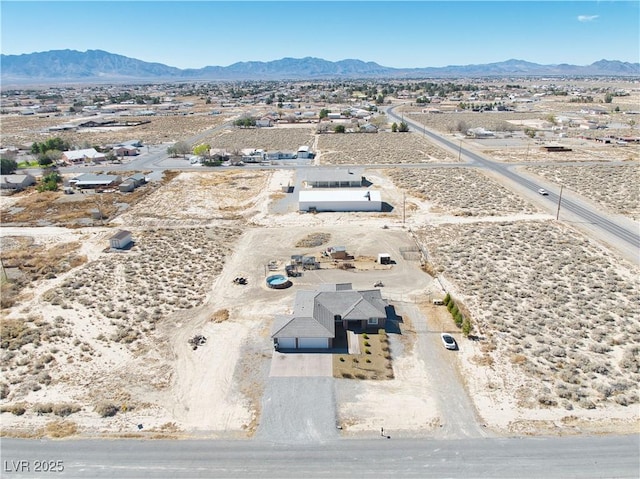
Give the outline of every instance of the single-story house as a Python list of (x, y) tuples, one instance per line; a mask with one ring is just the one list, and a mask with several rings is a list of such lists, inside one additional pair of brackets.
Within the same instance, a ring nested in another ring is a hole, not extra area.
[(333, 247), (328, 247), (326, 250), (327, 255), (331, 257), (333, 259), (348, 259), (349, 255), (347, 253), (346, 247), (344, 246), (331, 246)]
[(113, 147), (112, 151), (115, 155), (119, 157), (128, 156), (136, 156), (140, 153), (138, 148), (129, 146), (124, 146), (120, 145), (122, 146), (117, 146)]
[(353, 169), (337, 168), (332, 169), (324, 168), (313, 168), (308, 170), (304, 182), (308, 188), (333, 188), (356, 187), (362, 187), (364, 178), (361, 173), (356, 173)]
[(1, 189), (7, 189), (19, 191), (24, 189), (37, 183), (35, 177), (29, 174), (11, 174), (9, 175), (2, 175), (0, 186)]
[(294, 152), (271, 151), (266, 153), (266, 160), (271, 161), (296, 159), (297, 157), (296, 153)]
[(467, 131), (467, 135), (474, 138), (478, 139), (487, 138), (491, 138), (495, 137), (495, 133), (491, 131), (485, 129), (481, 127), (470, 129)]
[(97, 152), (93, 147), (88, 149), (75, 150), (67, 151), (63, 152), (62, 156), (62, 160), (70, 164), (78, 163), (88, 161), (98, 162), (106, 160), (106, 156), (102, 153)]
[(303, 190), (299, 192), (299, 211), (324, 212), (382, 211), (382, 203), (380, 191), (373, 190), (351, 189), (349, 190), (341, 189), (319, 190)]
[(121, 230), (110, 238), (110, 247), (116, 249), (122, 249), (126, 248), (129, 244), (133, 242), (131, 232), (126, 230)]
[(79, 188), (93, 188), (114, 186), (121, 182), (121, 177), (116, 175), (108, 175), (85, 173), (68, 181), (70, 185)]
[(294, 303), (293, 313), (289, 315), (277, 315), (274, 319), (271, 336), (277, 349), (327, 349), (332, 347), (336, 334), (336, 326), (342, 327), (344, 330), (351, 329), (363, 330), (384, 328), (387, 315), (387, 303), (382, 297), (380, 290), (353, 291), (351, 283), (340, 283), (338, 284), (324, 284), (314, 291), (298, 291)]
[(142, 173), (136, 173), (126, 178), (125, 181), (131, 181), (134, 183), (135, 187), (138, 187), (144, 184), (146, 184), (147, 180), (144, 174)]
[(315, 155), (311, 150), (309, 146), (303, 145), (298, 148), (296, 155), (298, 159), (312, 159), (316, 156)]

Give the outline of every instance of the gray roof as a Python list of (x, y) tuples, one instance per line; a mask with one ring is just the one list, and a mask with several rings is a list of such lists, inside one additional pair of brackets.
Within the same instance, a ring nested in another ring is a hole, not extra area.
[(120, 180), (120, 177), (115, 175), (109, 175), (95, 174), (87, 173), (74, 178), (71, 181), (77, 184), (109, 184)]
[(386, 316), (386, 303), (382, 297), (380, 290), (371, 290), (359, 291), (353, 290), (350, 283), (340, 283), (338, 284), (323, 284), (317, 291), (298, 291), (295, 298), (293, 315), (276, 315), (272, 329), (272, 338), (299, 337), (310, 337), (331, 338), (335, 337), (335, 316), (345, 320), (365, 320), (371, 318), (381, 318)]
[(306, 171), (306, 182), (316, 182), (323, 181), (321, 182), (333, 181), (350, 182), (354, 181), (356, 182), (362, 180), (362, 173), (351, 168), (349, 169), (344, 168), (324, 169), (311, 168)]
[(272, 337), (291, 338), (291, 337), (314, 338), (333, 338), (335, 335), (335, 323), (332, 321), (329, 329), (311, 317), (304, 317), (284, 316), (280, 315), (275, 317)]
[(119, 239), (117, 240), (125, 239), (132, 234), (131, 233), (131, 232), (126, 230), (122, 230), (117, 233), (113, 235), (110, 239)]

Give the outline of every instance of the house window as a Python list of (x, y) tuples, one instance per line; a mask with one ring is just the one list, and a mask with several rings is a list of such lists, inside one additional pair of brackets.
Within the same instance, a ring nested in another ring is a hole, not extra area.
[(368, 325), (377, 325), (378, 323), (378, 318), (369, 318), (368, 321)]

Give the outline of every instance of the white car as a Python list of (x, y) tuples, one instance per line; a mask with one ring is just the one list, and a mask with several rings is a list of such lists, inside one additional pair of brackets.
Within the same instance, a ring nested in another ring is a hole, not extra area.
[(544, 189), (542, 188), (538, 190), (538, 192), (540, 195), (547, 196), (548, 194), (548, 192)]
[(446, 333), (442, 333), (441, 336), (442, 341), (446, 349), (455, 350), (457, 349), (457, 344), (454, 338), (450, 334)]

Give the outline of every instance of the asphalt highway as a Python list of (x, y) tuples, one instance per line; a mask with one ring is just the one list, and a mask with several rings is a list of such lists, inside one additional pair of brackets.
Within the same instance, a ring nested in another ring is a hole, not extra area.
[[(447, 440), (393, 438), (393, 431), (388, 431), (392, 438), (379, 436), (368, 439), (341, 439), (328, 442), (276, 444), (258, 440), (231, 441), (163, 440), (40, 440), (2, 439), (2, 478), (37, 478), (48, 477), (71, 478), (261, 478), (389, 478), (564, 478), (638, 478), (640, 473), (638, 436), (511, 438), (494, 438)], [(47, 464), (48, 472), (43, 471), (43, 463)]]

